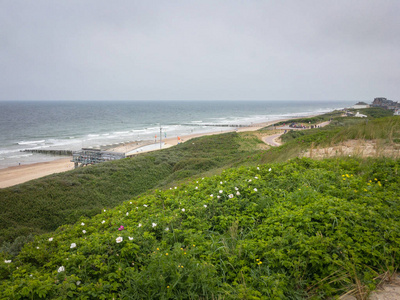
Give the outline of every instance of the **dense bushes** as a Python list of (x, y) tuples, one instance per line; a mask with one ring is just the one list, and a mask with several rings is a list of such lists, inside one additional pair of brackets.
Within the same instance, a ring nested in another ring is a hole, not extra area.
[[(16, 237), (53, 231), (60, 225), (76, 222), (81, 216), (93, 216), (103, 207), (113, 207), (134, 196), (154, 188), (169, 185), (176, 180), (182, 180), (214, 169), (225, 168), (234, 164), (240, 164), (244, 158), (253, 160), (258, 159), (255, 154), (260, 150), (254, 149), (239, 150), (244, 140), (236, 133), (228, 133), (215, 136), (207, 136), (167, 149), (140, 155), (135, 157), (78, 169), (68, 172), (52, 175), (9, 188), (0, 189), (0, 199), (3, 207), (0, 213), (0, 246), (4, 241), (12, 242)], [(251, 139), (253, 144), (263, 143), (254, 136)], [(249, 137), (244, 142), (249, 143)]]
[(39, 236), (15, 258), (2, 254), (0, 264), (0, 293), (4, 298), (19, 299), (45, 297), (49, 298), (108, 299), (116, 298), (145, 299), (188, 299), (193, 298), (260, 299), (293, 299), (312, 298), (319, 299), (341, 294), (343, 289), (350, 290), (358, 281), (366, 290), (375, 288), (377, 275), (387, 270), (392, 272), (399, 263), (400, 235), (400, 180), (398, 175), (399, 162), (387, 159), (363, 161), (349, 158), (319, 161), (296, 159), (286, 163), (261, 165), (257, 167), (230, 169), (217, 176), (204, 178), (163, 191), (159, 190), (125, 202), (116, 208), (102, 211), (92, 218), (83, 218), (74, 225), (63, 226), (53, 233)]

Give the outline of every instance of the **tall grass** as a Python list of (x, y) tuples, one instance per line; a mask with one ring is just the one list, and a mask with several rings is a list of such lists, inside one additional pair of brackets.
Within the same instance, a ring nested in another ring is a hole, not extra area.
[(2, 207), (0, 211), (0, 246), (4, 241), (11, 242), (19, 236), (24, 236), (52, 231), (61, 225), (74, 223), (83, 216), (89, 217), (98, 214), (101, 210), (113, 207), (128, 199), (154, 188), (168, 187), (176, 183), (204, 173), (211, 175), (228, 167), (255, 163), (260, 160), (260, 152), (255, 145), (263, 143), (255, 136), (247, 136), (243, 137), (237, 133), (228, 133), (215, 136), (205, 136), (174, 147), (121, 160), (99, 164), (45, 177), (12, 187), (0, 189), (0, 200)]

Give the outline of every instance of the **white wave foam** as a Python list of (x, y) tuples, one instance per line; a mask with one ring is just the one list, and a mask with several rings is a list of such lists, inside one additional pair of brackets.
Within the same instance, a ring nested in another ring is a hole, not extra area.
[(28, 157), (34, 155), (31, 153), (27, 154), (23, 154), (19, 155), (9, 156), (8, 158), (12, 159), (13, 158), (19, 158)]
[(36, 145), (42, 143), (46, 142), (44, 141), (46, 140), (38, 140), (36, 141), (21, 141), (16, 144), (21, 145), (23, 145), (36, 144)]
[(6, 154), (15, 152), (19, 152), (21, 150), (17, 149), (15, 150), (0, 150), (0, 154)]

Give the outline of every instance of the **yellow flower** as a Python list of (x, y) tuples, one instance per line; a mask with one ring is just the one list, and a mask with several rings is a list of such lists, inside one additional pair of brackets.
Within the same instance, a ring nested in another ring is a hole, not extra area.
[(347, 175), (346, 173), (346, 177), (349, 177), (348, 173)]
[(156, 249), (159, 250), (159, 248)]
[(186, 255), (186, 252), (184, 252), (184, 255)]
[(184, 268), (182, 265), (181, 268)]
[(195, 245), (193, 243), (193, 247), (195, 247)]
[(259, 261), (259, 259), (256, 259), (256, 261)]
[(168, 253), (165, 254), (168, 255)]
[(183, 248), (179, 248), (182, 250), (183, 250)]
[(167, 289), (171, 288), (169, 287), (171, 286), (167, 286)]

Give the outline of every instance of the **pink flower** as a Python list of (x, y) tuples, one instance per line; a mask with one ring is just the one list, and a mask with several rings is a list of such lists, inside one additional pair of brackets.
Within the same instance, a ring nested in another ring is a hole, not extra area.
[(120, 228), (117, 229), (120, 231), (124, 230), (124, 226), (121, 225)]

